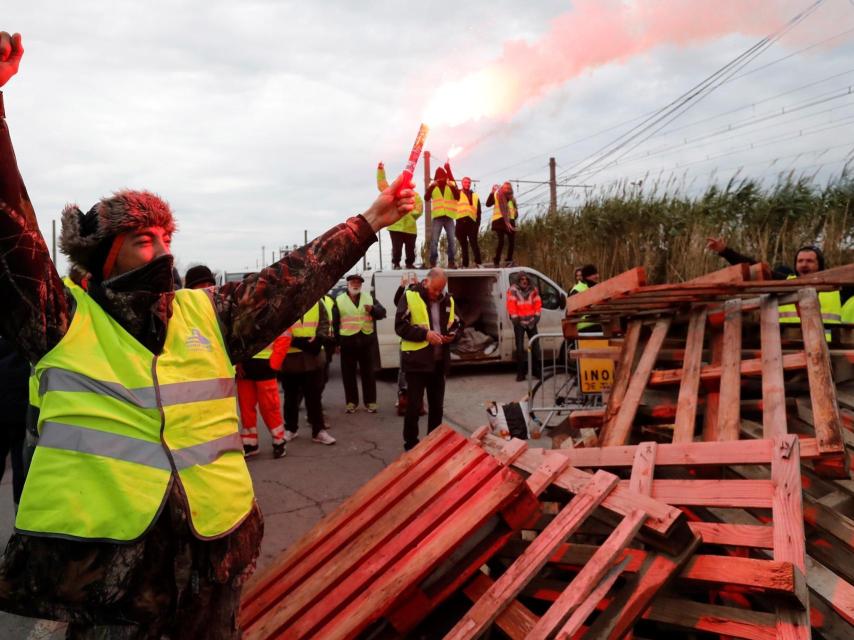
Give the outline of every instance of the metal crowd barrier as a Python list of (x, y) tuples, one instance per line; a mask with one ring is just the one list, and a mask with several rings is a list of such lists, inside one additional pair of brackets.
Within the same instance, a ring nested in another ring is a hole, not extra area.
[[(573, 410), (602, 407), (602, 393), (583, 393), (579, 381), (579, 369), (577, 364), (570, 356), (570, 351), (577, 347), (576, 340), (567, 340), (562, 333), (541, 333), (530, 339), (527, 350), (528, 366), (527, 382), (528, 388), (528, 407), (532, 430), (542, 430), (557, 424)], [(603, 337), (602, 333), (583, 334), (582, 339), (599, 338)], [(539, 346), (539, 361), (535, 362), (534, 357), (535, 345)]]

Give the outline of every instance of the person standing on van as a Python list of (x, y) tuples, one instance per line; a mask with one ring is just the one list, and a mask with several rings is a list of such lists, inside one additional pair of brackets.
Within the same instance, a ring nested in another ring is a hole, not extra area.
[(459, 321), (456, 316), (454, 301), (450, 293), (445, 292), (447, 278), (443, 269), (433, 267), (424, 282), (405, 291), (397, 306), (395, 321), (395, 331), (401, 338), (402, 363), (406, 373), (409, 401), (406, 407), (403, 430), (404, 449), (409, 450), (418, 444), (420, 404), (417, 399), (422, 398), (426, 389), (428, 408), (428, 434), (442, 423), (445, 388), (445, 379), (450, 367), (450, 344), (458, 338)]
[[(511, 285), (507, 293), (506, 300), (507, 310), (514, 328), (515, 346), (515, 355), (517, 362), (517, 381), (525, 380), (527, 369), (527, 359), (525, 349), (525, 335), (530, 341), (537, 333), (537, 326), (541, 316), (542, 302), (537, 288), (533, 286), (528, 275), (524, 272), (518, 275), (517, 283)], [(534, 341), (532, 349), (533, 355), (533, 362), (532, 371), (537, 376), (540, 368), (540, 351), (538, 342)]]
[[(392, 254), (392, 268), (396, 270), (401, 269), (401, 260), (405, 250), (405, 268), (410, 269), (415, 268), (415, 251), (417, 235), (417, 226), (416, 222), (423, 212), (423, 202), (421, 196), (416, 193), (415, 200), (415, 206), (412, 212), (406, 215), (397, 222), (387, 227), (391, 238)], [(378, 163), (376, 179), (378, 191), (382, 192), (388, 188), (388, 184), (383, 162)]]
[(347, 291), (341, 293), (336, 299), (333, 322), (334, 330), (340, 346), (342, 377), (345, 391), (346, 413), (355, 413), (359, 403), (359, 393), (356, 373), (358, 367), (362, 384), (362, 393), (366, 408), (369, 413), (377, 413), (374, 353), (374, 321), (386, 318), (386, 310), (372, 299), (371, 295), (362, 291), (364, 279), (360, 274), (352, 274), (347, 277)]
[(460, 198), (460, 192), (453, 177), (449, 162), (445, 162), (444, 168), (440, 167), (436, 169), (433, 181), (427, 187), (424, 200), (432, 203), (431, 215), (432, 223), (431, 231), (430, 266), (435, 268), (438, 258), (438, 250), (441, 233), (444, 228), (447, 244), (448, 268), (455, 269), (455, 222), (457, 215), (457, 205)]
[(457, 206), (456, 235), (461, 247), (462, 263), (462, 268), (469, 268), (469, 243), (472, 250), (472, 256), (477, 267), (481, 266), (481, 253), (479, 248), (478, 239), (482, 210), (479, 195), (471, 189), (471, 178), (467, 176), (462, 179), (462, 188)]
[(518, 207), (510, 182), (506, 182), (500, 187), (495, 184), (486, 202), (486, 207), (493, 207), (493, 213), (491, 227), (497, 236), (497, 247), (493, 262), (493, 267), (499, 267), (506, 237), (508, 243), (507, 266), (513, 266), (513, 256), (515, 245), (516, 223), (518, 212)]

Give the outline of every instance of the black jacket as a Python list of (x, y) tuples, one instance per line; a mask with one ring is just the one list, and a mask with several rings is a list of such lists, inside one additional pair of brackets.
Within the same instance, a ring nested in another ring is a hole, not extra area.
[(30, 372), (30, 367), (28, 363), (19, 353), (12, 343), (0, 337), (0, 423), (19, 425), (23, 434), (24, 422), (28, 404), (28, 380)]
[[(450, 293), (444, 293), (439, 301), (440, 307), (440, 328), (432, 327), (432, 316), (430, 312), (430, 302), (423, 284), (413, 289), (418, 292), (428, 309), (428, 318), (431, 325), (431, 329), (439, 332), (443, 335), (454, 335), (454, 341), (459, 340), (461, 325), (458, 314), (452, 325), (448, 327), (451, 305), (451, 297)], [(404, 340), (419, 342), (426, 340), (427, 329), (412, 324), (406, 295), (402, 295), (398, 303), (395, 320), (395, 332)], [(403, 369), (408, 372), (431, 372), (435, 371), (435, 365), (433, 345), (416, 351), (401, 351)], [(447, 375), (450, 365), (450, 343), (442, 345), (444, 371)]]

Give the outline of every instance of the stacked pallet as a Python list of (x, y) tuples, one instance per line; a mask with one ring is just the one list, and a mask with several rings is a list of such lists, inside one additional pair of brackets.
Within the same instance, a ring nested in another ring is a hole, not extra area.
[[(525, 441), (498, 437), (486, 426), (467, 439), (444, 425), (374, 478), (246, 589), (240, 619), (246, 638), (478, 638), (644, 638), (849, 639), (854, 636), (854, 487), (850, 473), (854, 426), (852, 346), (844, 328), (834, 328), (828, 343), (820, 315), (818, 292), (854, 282), (854, 266), (783, 282), (767, 280), (768, 269), (737, 266), (681, 285), (646, 286), (642, 270), (635, 270), (569, 299), (565, 332), (571, 336), (579, 319), (603, 325), (609, 345), (578, 356), (612, 357), (617, 363), (614, 385), (603, 410), (574, 417), (595, 432), (583, 448), (529, 449)], [(796, 305), (801, 323), (780, 329), (779, 316), (782, 305)]]
[[(707, 447), (702, 457), (690, 454), (674, 468), (663, 470), (662, 492), (652, 496), (685, 509), (706, 544), (717, 544), (707, 528), (710, 524), (757, 528), (770, 519), (776, 525), (778, 515), (762, 513), (762, 482), (768, 482), (766, 461), (736, 461), (731, 454), (750, 451), (758, 442), (773, 442), (778, 448), (784, 438), (800, 437), (800, 484), (804, 540), (796, 555), (803, 557), (814, 631), (823, 638), (854, 637), (854, 485), (850, 471), (854, 450), (854, 402), (852, 397), (854, 350), (850, 326), (823, 327), (818, 292), (854, 285), (854, 264), (794, 280), (772, 281), (763, 279), (764, 269), (749, 270), (740, 265), (681, 285), (645, 286), (642, 269), (631, 271), (569, 300), (565, 334), (573, 337), (578, 320), (598, 321), (613, 341), (612, 355), (619, 364), (606, 408), (597, 413), (586, 412), (578, 421), (598, 431), (598, 448), (567, 450), (574, 465), (591, 468), (632, 467), (625, 453), (638, 443), (653, 439), (658, 445), (658, 463), (662, 451), (669, 450), (667, 460), (679, 460), (673, 447)], [(665, 483), (696, 481), (719, 484), (722, 504), (695, 501), (682, 505)], [(760, 539), (743, 538), (740, 552), (752, 558), (777, 557), (777, 550), (767, 547), (767, 530)], [(780, 325), (780, 307), (795, 304), (800, 323)], [(772, 462), (770, 482), (776, 486)]]

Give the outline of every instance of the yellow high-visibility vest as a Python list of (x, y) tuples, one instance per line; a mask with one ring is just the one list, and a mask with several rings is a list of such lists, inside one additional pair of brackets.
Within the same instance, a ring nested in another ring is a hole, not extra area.
[(256, 354), (251, 358), (255, 359), (268, 360), (272, 355), (272, 343), (266, 347), (261, 351)]
[[(517, 210), (513, 200), (508, 200), (506, 203), (509, 220), (515, 220), (517, 217)], [(495, 197), (495, 202), (493, 210), (492, 222), (502, 219), (501, 211), (497, 195)]]
[(161, 510), (172, 482), (178, 482), (188, 501), (191, 529), (201, 539), (221, 537), (237, 527), (252, 510), (254, 495), (239, 436), (234, 374), (211, 300), (204, 290), (176, 290), (162, 353), (154, 355), (128, 333), (78, 286), (70, 285), (77, 307), (66, 335), (36, 365), (41, 409), (38, 422), (40, 437), (22, 495), (15, 530), (31, 534), (115, 541), (133, 541), (145, 534)]
[(364, 308), (367, 305), (373, 305), (373, 299), (371, 295), (362, 291), (360, 295), (358, 308), (352, 301), (346, 291), (340, 294), (336, 299), (336, 304), (338, 308), (340, 316), (340, 326), (339, 333), (343, 336), (350, 336), (360, 332), (364, 334), (369, 335), (374, 332), (373, 320), (371, 316)]
[[(838, 290), (834, 291), (826, 291), (818, 293), (822, 321), (825, 326), (842, 323), (842, 308), (840, 295)], [(795, 304), (788, 304), (779, 306), (779, 322), (782, 324), (800, 324), (800, 318)], [(831, 335), (830, 330), (826, 330), (825, 334), (827, 341), (831, 341)], [(787, 280), (796, 279), (797, 275), (789, 275)]]
[(842, 322), (848, 324), (854, 324), (854, 296), (850, 297), (842, 307)]
[[(423, 201), (418, 192), (415, 192), (414, 199), (415, 199), (413, 211), (405, 215), (398, 221), (387, 227), (387, 231), (398, 231), (414, 235), (417, 235), (417, 227), (416, 222), (423, 212)], [(377, 187), (380, 192), (384, 191), (389, 185), (386, 178), (386, 174), (384, 169), (377, 169)]]
[[(572, 287), (571, 292), (580, 293), (585, 291), (589, 289), (589, 286), (584, 282), (578, 282)], [(584, 329), (595, 325), (595, 323), (587, 322), (580, 322), (577, 324), (577, 328), (579, 331)]]
[(477, 219), (477, 212), (479, 201), (479, 196), (476, 192), (472, 191), (471, 203), (466, 195), (461, 191), (459, 200), (457, 206), (457, 219), (468, 217), (476, 221)]
[[(317, 329), (319, 325), (320, 315), (320, 302), (314, 304), (300, 320), (290, 327), (291, 329), (293, 338), (314, 338), (317, 334)], [(302, 352), (300, 348), (292, 346), (288, 348), (288, 353)]]
[[(407, 290), (405, 293), (408, 307), (410, 314), (410, 320), (411, 324), (430, 330), (430, 326), (428, 309), (426, 304), (418, 291), (414, 290)], [(407, 340), (401, 340), (401, 351), (416, 351), (429, 346), (429, 342), (425, 340), (420, 342), (416, 342)], [(450, 297), (450, 310), (448, 324), (448, 329), (452, 326), (455, 320), (455, 305), (453, 297)]]
[(453, 196), (453, 192), (450, 186), (446, 184), (444, 191), (440, 190), (438, 186), (434, 187), (431, 193), (431, 200), (432, 204), (431, 215), (432, 219), (446, 216), (456, 220), (457, 206), (458, 202)]

